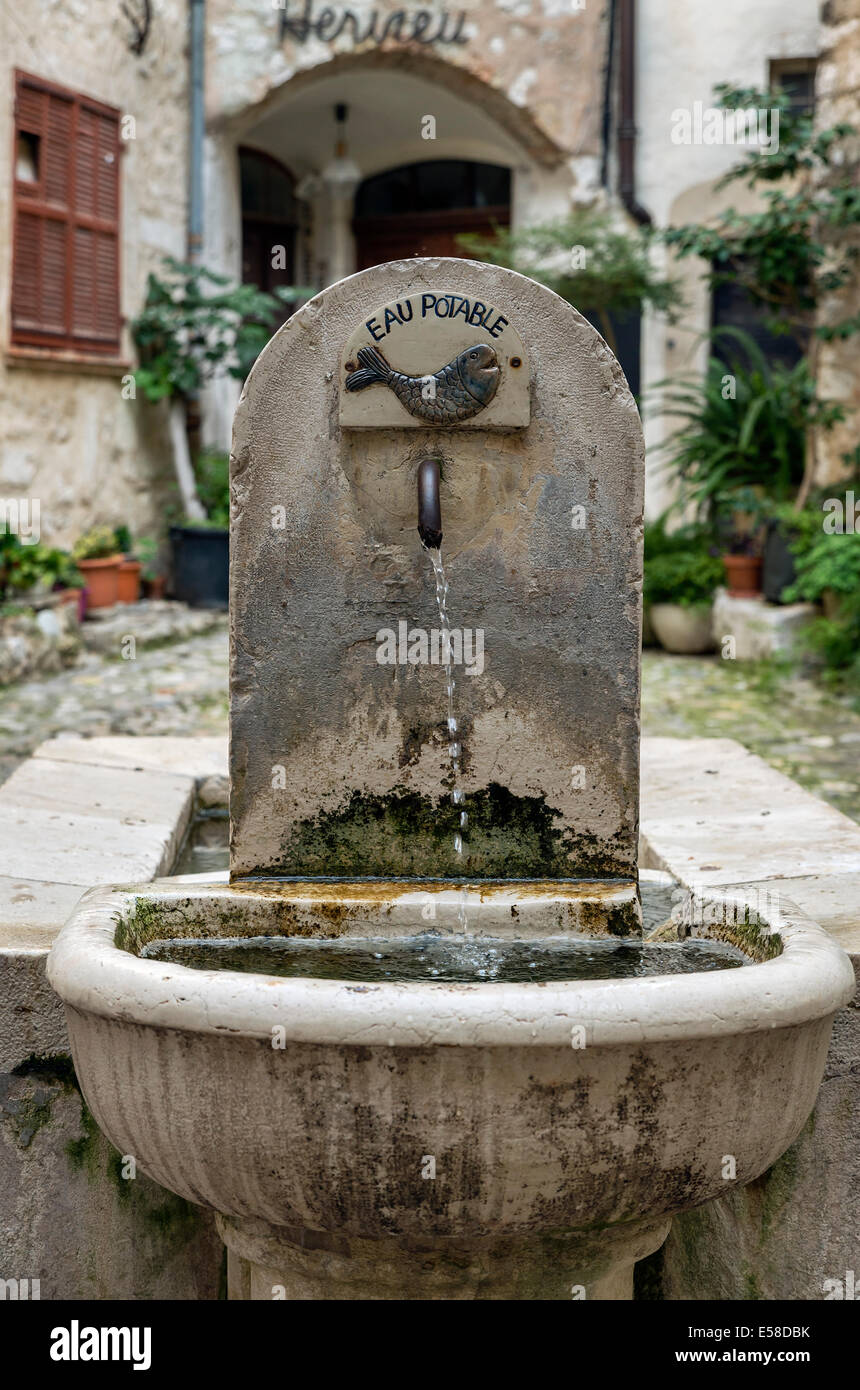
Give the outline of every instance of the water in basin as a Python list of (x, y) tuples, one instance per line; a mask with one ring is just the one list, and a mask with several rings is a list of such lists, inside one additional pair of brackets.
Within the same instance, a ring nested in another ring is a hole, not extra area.
[(329, 940), (282, 937), (262, 937), (222, 940), (181, 939), (153, 941), (141, 950), (144, 956), (205, 970), (217, 969), (298, 978), (313, 978), (367, 983), (421, 981), (460, 982), (552, 982), (678, 974), (737, 968), (749, 963), (739, 950), (722, 942), (690, 939), (682, 943), (649, 943), (573, 937), (527, 941), (424, 934), (412, 937)]

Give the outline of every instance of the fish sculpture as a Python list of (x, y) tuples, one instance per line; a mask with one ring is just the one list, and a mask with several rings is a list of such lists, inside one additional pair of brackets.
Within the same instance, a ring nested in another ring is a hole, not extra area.
[(360, 366), (346, 376), (346, 389), (355, 392), (380, 383), (390, 388), (410, 414), (431, 424), (442, 425), (470, 419), (487, 406), (497, 392), (500, 376), (500, 369), (494, 349), (482, 343), (466, 349), (433, 375), (415, 376), (402, 373), (392, 368), (378, 349), (370, 346), (360, 349), (357, 354)]

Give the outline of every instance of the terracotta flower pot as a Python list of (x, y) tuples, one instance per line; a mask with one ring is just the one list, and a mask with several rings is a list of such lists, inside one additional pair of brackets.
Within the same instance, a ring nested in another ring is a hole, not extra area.
[(669, 652), (681, 654), (696, 654), (710, 651), (714, 645), (712, 634), (712, 605), (683, 606), (676, 604), (654, 603), (649, 610), (654, 633), (661, 646)]
[(726, 574), (728, 594), (733, 597), (746, 598), (758, 597), (762, 590), (762, 557), (747, 555), (728, 555), (722, 556)]
[(123, 556), (116, 555), (111, 557), (77, 561), (77, 567), (84, 579), (87, 591), (87, 606), (90, 610), (114, 606), (118, 600), (119, 571)]
[(117, 601), (121, 603), (137, 603), (140, 598), (140, 592), (142, 563), (129, 559), (124, 559), (119, 567)]

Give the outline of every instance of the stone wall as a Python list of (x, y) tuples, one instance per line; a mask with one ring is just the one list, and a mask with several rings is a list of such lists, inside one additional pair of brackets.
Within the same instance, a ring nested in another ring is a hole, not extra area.
[[(0, 24), (4, 98), (0, 105), (0, 183), (5, 211), (0, 221), (0, 321), (3, 325), (0, 382), (3, 416), (0, 426), (0, 498), (40, 499), (42, 540), (66, 546), (91, 525), (126, 523), (139, 533), (155, 530), (172, 478), (165, 414), (145, 401), (122, 399), (122, 378), (134, 360), (127, 323), (141, 308), (148, 271), (157, 268), (164, 254), (184, 255), (187, 170), (187, 64), (185, 41), (187, 6), (183, 0), (162, 0), (154, 10), (152, 31), (140, 58), (128, 50), (129, 23), (113, 0), (96, 0), (85, 5), (57, 5), (38, 0), (28, 4), (3, 6)], [(94, 366), (9, 348), (12, 220), (7, 201), (12, 179), (14, 72), (15, 68), (111, 105), (134, 119), (134, 138), (124, 141), (121, 175), (121, 311), (125, 321), (119, 361)]]

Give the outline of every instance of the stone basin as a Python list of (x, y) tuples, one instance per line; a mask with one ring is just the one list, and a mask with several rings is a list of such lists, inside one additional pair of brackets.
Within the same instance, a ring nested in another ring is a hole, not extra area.
[[(699, 931), (742, 947), (752, 966), (712, 973), (573, 983), (354, 983), (199, 970), (136, 955), (149, 940), (180, 936), (392, 936), (415, 931), (418, 906), (436, 909), (435, 928), (446, 932), (463, 892), (401, 883), (230, 886), (189, 880), (90, 892), (63, 929), (50, 956), (48, 975), (65, 1004), (75, 1065), (87, 1102), (110, 1140), (163, 1187), (214, 1210), (229, 1253), (229, 1297), (265, 1299), (550, 1299), (631, 1297), (633, 1264), (661, 1245), (673, 1215), (759, 1177), (797, 1137), (812, 1108), (824, 1066), (833, 1015), (852, 995), (855, 980), (847, 957), (818, 926), (796, 913), (738, 924), (735, 910)], [(629, 904), (630, 884), (574, 887), (509, 884), (468, 889), (469, 928), (478, 935), (541, 938), (593, 926), (596, 905)]]

